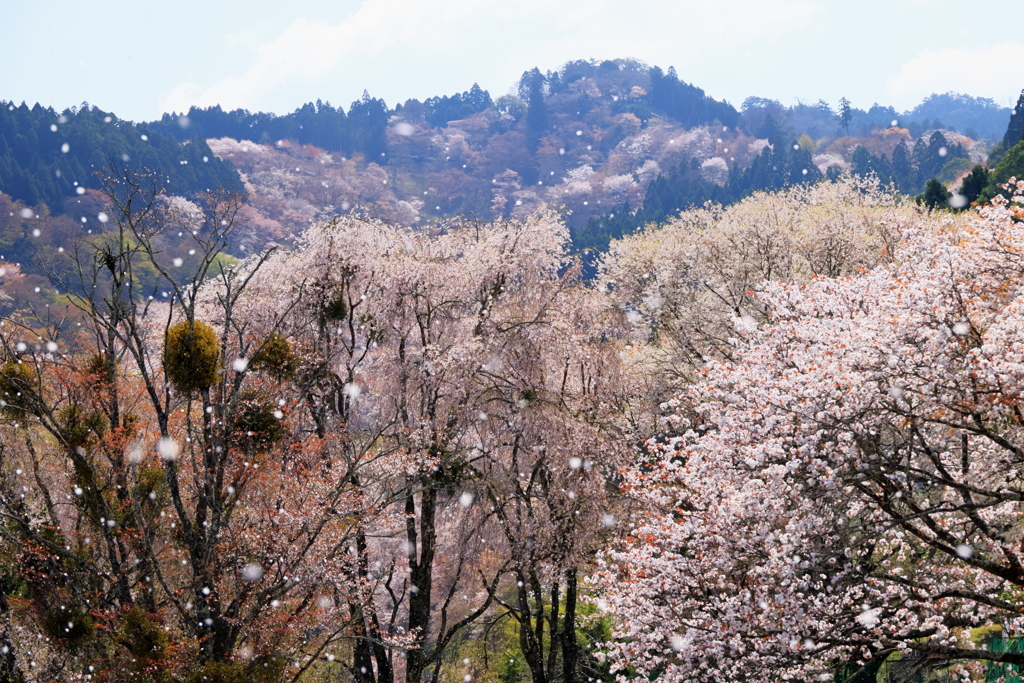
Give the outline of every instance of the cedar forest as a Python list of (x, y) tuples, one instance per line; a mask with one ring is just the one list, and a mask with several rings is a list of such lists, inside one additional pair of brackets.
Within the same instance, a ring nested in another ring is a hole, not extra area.
[(389, 106), (366, 93), (346, 111), (318, 101), (285, 116), (206, 107), (136, 124), (87, 104), (64, 111), (0, 103), (0, 681), (579, 683), (781, 680), (869, 683), (896, 680), (1016, 680), (1024, 661), (1024, 412), (1024, 235), (1024, 94), (1013, 111), (961, 94), (932, 95), (912, 111), (747, 99), (738, 110), (666, 71), (632, 60), (572, 61), (556, 72), (527, 71), (511, 93), (495, 98), (482, 89)]

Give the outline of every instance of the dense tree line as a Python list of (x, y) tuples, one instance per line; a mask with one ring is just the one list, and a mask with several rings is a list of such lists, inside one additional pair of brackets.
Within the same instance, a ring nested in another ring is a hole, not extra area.
[(63, 213), (65, 201), (88, 189), (99, 189), (99, 181), (95, 174), (108, 168), (111, 161), (162, 171), (175, 193), (189, 195), (226, 185), (240, 186), (240, 180), (231, 165), (216, 158), (201, 138), (185, 146), (159, 131), (159, 127), (120, 120), (114, 115), (87, 104), (58, 113), (51, 108), (0, 102), (0, 191), (31, 205), (45, 204), (52, 213)]
[(725, 126), (735, 126), (738, 120), (738, 112), (727, 102), (720, 102), (707, 96), (702, 89), (680, 80), (673, 66), (666, 73), (656, 66), (650, 69), (651, 88), (649, 96), (650, 105), (654, 111), (662, 112), (687, 126), (695, 126), (716, 121)]
[(267, 143), (288, 139), (347, 154), (361, 153), (372, 159), (380, 158), (386, 151), (385, 134), (389, 111), (383, 100), (371, 97), (364, 91), (363, 98), (352, 103), (347, 115), (342, 107), (334, 107), (328, 102), (307, 103), (290, 114), (282, 115), (238, 109), (226, 112), (218, 105), (205, 108), (192, 107), (186, 114), (166, 114), (151, 126), (180, 141), (221, 137)]
[(810, 153), (796, 144), (766, 146), (747, 168), (731, 167), (727, 181), (722, 186), (701, 176), (701, 164), (694, 160), (685, 161), (656, 179), (648, 186), (642, 207), (633, 213), (625, 205), (605, 215), (591, 218), (586, 225), (572, 230), (573, 242), (577, 249), (600, 253), (605, 250), (610, 241), (631, 233), (647, 223), (660, 223), (684, 210), (709, 203), (729, 205), (759, 191), (771, 191), (793, 186), (814, 183), (824, 177), (812, 161)]
[[(545, 204), (565, 206), (576, 251), (603, 250), (609, 240), (708, 201), (729, 204), (755, 192), (810, 182), (824, 174), (873, 174), (907, 194), (923, 194), (931, 177), (947, 187), (969, 172), (986, 144), (946, 129), (942, 119), (990, 134), (994, 121), (1008, 112), (987, 100), (949, 94), (932, 96), (909, 113), (876, 104), (864, 111), (847, 102), (838, 113), (826, 102), (788, 106), (767, 98), (749, 97), (738, 110), (680, 79), (675, 71), (621, 59), (572, 61), (555, 71), (526, 70), (512, 93), (494, 99), (476, 84), (465, 92), (396, 104), (393, 108), (366, 93), (346, 110), (318, 100), (285, 115), (208, 106), (136, 126), (89, 106), (60, 115), (37, 106), (0, 110), (0, 190), (29, 208), (47, 204), (50, 213), (94, 220), (96, 210), (78, 191), (96, 186), (91, 174), (112, 158), (166, 171), (173, 193), (188, 196), (239, 178), (228, 161), (221, 162), (208, 151), (207, 138), (245, 141), (231, 158), (243, 168), (250, 188), (266, 196), (250, 204), (264, 219), (245, 241), (252, 246), (289, 238), (315, 219), (359, 205), (378, 215), (408, 225), (456, 214), (490, 217), (527, 216)], [(979, 170), (960, 193), (968, 202), (992, 196), (1013, 170), (1007, 166), (983, 181)], [(1004, 137), (1019, 140), (1022, 119), (1015, 114)], [(1016, 142), (1004, 143), (989, 158), (994, 166)], [(933, 206), (948, 189), (933, 189), (923, 199)], [(228, 144), (211, 143), (222, 153)]]
[(489, 93), (474, 83), (470, 90), (450, 96), (437, 96), (426, 99), (423, 103), (427, 110), (426, 120), (432, 127), (437, 128), (445, 127), (450, 121), (466, 118), (474, 114), (483, 112), (493, 106), (493, 102)]

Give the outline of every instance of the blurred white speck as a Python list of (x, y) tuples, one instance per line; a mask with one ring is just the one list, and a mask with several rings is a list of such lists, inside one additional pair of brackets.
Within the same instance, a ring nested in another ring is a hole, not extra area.
[(474, 497), (472, 493), (468, 492), (465, 492), (460, 495), (459, 502), (461, 506), (468, 508), (473, 503)]
[(881, 612), (881, 608), (876, 608), (872, 609), (866, 609), (861, 614), (856, 617), (856, 621), (865, 627), (870, 628), (876, 625), (879, 620), (879, 616)]
[(35, 229), (31, 232), (34, 237), (38, 237), (41, 235), (41, 231), (39, 229)]
[(277, 419), (283, 419), (284, 415), (282, 411), (278, 410), (273, 411), (273, 416)]
[(157, 450), (160, 456), (166, 463), (174, 460), (177, 458), (180, 449), (178, 443), (169, 437), (162, 437), (157, 444)]
[(351, 399), (357, 398), (361, 393), (361, 389), (358, 384), (352, 383), (348, 383), (344, 385), (344, 392), (347, 397)]
[(611, 528), (615, 526), (616, 522), (615, 517), (609, 513), (605, 513), (602, 517), (602, 525), (607, 528)]
[(108, 222), (109, 218), (109, 216), (104, 212), (100, 212), (97, 217), (100, 222), (104, 223)]
[(673, 635), (669, 640), (669, 644), (673, 651), (677, 652), (681, 652), (685, 647), (685, 643), (683, 639), (680, 635)]
[(898, 125), (898, 120), (895, 119), (891, 121), (891, 127), (897, 127)]
[(402, 136), (412, 136), (415, 130), (411, 124), (404, 122), (400, 122), (395, 125), (394, 128), (395, 133)]
[(248, 367), (249, 361), (245, 358), (239, 358), (235, 359), (232, 364), (232, 368), (237, 372), (244, 372)]
[(957, 555), (962, 559), (970, 559), (973, 557), (974, 551), (972, 547), (966, 544), (959, 544), (955, 550)]
[(142, 141), (148, 141), (148, 136), (144, 134), (140, 136)]
[(33, 210), (29, 208), (24, 208), (20, 210), (20, 216), (24, 219), (29, 219), (33, 217)]
[(953, 325), (953, 332), (957, 335), (966, 335), (970, 330), (970, 325), (966, 322), (959, 322)]
[(578, 457), (571, 457), (569, 460), (569, 464), (570, 468), (575, 470), (582, 468), (582, 459)]
[(903, 397), (904, 391), (902, 387), (891, 387), (888, 392), (893, 399), (899, 400)]
[(176, 267), (181, 267), (183, 263), (183, 259), (181, 258), (174, 258), (173, 261), (173, 265)]
[(46, 350), (51, 353), (56, 352), (58, 348), (57, 344), (53, 341), (48, 341), (46, 344)]
[(967, 198), (963, 195), (958, 193), (954, 193), (948, 201), (949, 206), (957, 209), (964, 208), (968, 203)]
[(940, 147), (938, 151), (938, 153), (940, 157), (944, 157), (947, 155), (948, 151), (946, 147)]
[(65, 154), (69, 152), (70, 148), (69, 144), (67, 143), (63, 143), (61, 147), (61, 152)]
[(260, 565), (253, 563), (249, 563), (244, 566), (242, 572), (242, 578), (246, 581), (252, 582), (260, 580), (264, 574), (264, 570)]

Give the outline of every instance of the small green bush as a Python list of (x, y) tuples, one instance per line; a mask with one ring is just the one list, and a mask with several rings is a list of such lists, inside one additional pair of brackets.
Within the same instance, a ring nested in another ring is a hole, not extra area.
[(263, 393), (256, 391), (243, 391), (239, 397), (233, 424), (232, 445), (236, 448), (249, 452), (259, 452), (266, 451), (283, 438), (284, 432), (280, 420), (273, 414), (279, 407)]
[(259, 656), (251, 662), (210, 662), (203, 664), (189, 672), (186, 677), (187, 683), (272, 683), (280, 680), (286, 663), (285, 658), (271, 655)]
[(61, 409), (57, 415), (57, 419), (63, 430), (65, 437), (72, 448), (88, 447), (93, 445), (107, 432), (108, 421), (102, 413), (83, 410), (80, 406), (70, 405)]
[(34, 367), (29, 364), (16, 359), (10, 359), (0, 367), (0, 406), (8, 415), (19, 416), (33, 412), (33, 398), (38, 384), (38, 375)]
[(290, 379), (294, 376), (299, 364), (299, 360), (294, 354), (287, 338), (283, 334), (275, 333), (268, 338), (254, 355), (251, 363), (252, 367), (265, 372), (276, 380), (280, 382)]
[(95, 632), (95, 622), (91, 615), (77, 610), (61, 609), (58, 605), (48, 609), (43, 616), (42, 623), (44, 632), (52, 638), (59, 640), (73, 647), (80, 646), (91, 640)]
[(208, 325), (200, 321), (189, 322), (185, 320), (169, 328), (165, 340), (164, 367), (166, 376), (176, 390), (184, 394), (189, 394), (208, 389), (219, 380), (218, 364), (219, 356), (219, 345), (215, 331)]

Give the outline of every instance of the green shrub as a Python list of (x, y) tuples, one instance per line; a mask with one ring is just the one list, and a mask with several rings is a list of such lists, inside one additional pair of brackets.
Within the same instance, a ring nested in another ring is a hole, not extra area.
[(258, 657), (251, 662), (208, 662), (194, 669), (188, 674), (186, 679), (187, 683), (274, 683), (280, 680), (286, 661), (281, 657), (267, 655)]
[(279, 407), (263, 393), (251, 390), (240, 393), (233, 423), (232, 446), (248, 452), (258, 452), (267, 450), (283, 438), (284, 432), (280, 421), (274, 414)]
[(287, 338), (283, 334), (275, 333), (269, 336), (253, 357), (251, 363), (252, 367), (264, 371), (279, 382), (291, 379), (294, 375), (298, 367), (299, 359), (293, 354), (291, 346)]
[(108, 421), (102, 413), (87, 411), (76, 405), (69, 405), (57, 412), (57, 419), (71, 448), (82, 448), (92, 446), (107, 432)]
[(42, 623), (44, 632), (52, 638), (63, 642), (73, 647), (80, 646), (91, 640), (95, 632), (95, 622), (91, 615), (77, 610), (62, 609), (58, 605), (48, 609), (43, 616)]
[(0, 408), (11, 415), (18, 416), (34, 412), (32, 399), (35, 394), (38, 384), (38, 374), (33, 366), (16, 359), (10, 359), (0, 369)]
[(178, 392), (189, 394), (208, 389), (218, 381), (219, 345), (216, 334), (210, 326), (200, 321), (189, 322), (185, 320), (169, 328), (165, 340), (164, 367), (167, 378)]
[[(84, 371), (93, 380), (104, 385), (109, 384), (108, 366), (108, 362), (106, 354), (102, 352), (97, 352), (89, 356), (86, 360)], [(115, 373), (116, 371), (116, 363), (115, 365)]]

